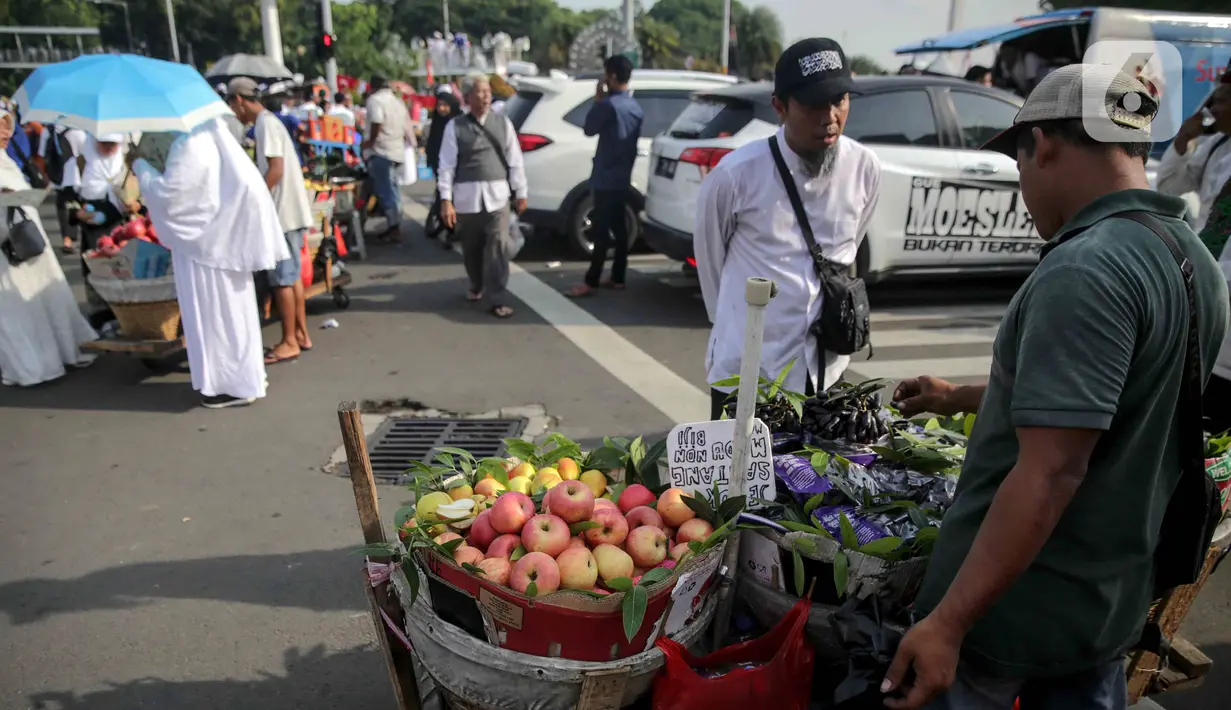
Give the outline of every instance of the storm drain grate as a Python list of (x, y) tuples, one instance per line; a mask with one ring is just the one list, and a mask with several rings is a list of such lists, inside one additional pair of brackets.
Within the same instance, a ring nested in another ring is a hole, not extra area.
[(456, 447), (469, 451), (478, 459), (491, 456), (502, 456), (505, 452), (504, 438), (520, 437), (526, 424), (524, 419), (437, 419), (406, 417), (392, 417), (382, 424), (373, 437), (375, 442), (369, 446), (369, 456), (375, 478), (384, 483), (403, 483), (409, 480), (406, 471), (412, 461), (430, 462), (437, 447)]

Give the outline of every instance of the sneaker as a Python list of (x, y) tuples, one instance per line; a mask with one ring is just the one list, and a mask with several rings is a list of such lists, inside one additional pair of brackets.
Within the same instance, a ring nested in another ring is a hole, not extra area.
[(232, 407), (248, 406), (255, 402), (255, 398), (240, 398), (227, 395), (216, 395), (202, 398), (202, 407), (213, 409), (222, 409)]

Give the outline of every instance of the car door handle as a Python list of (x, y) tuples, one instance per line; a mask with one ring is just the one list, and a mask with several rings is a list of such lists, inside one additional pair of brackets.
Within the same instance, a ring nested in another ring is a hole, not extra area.
[(996, 174), (999, 170), (999, 168), (989, 163), (981, 163), (976, 165), (964, 167), (962, 172), (967, 174), (984, 175), (989, 175)]

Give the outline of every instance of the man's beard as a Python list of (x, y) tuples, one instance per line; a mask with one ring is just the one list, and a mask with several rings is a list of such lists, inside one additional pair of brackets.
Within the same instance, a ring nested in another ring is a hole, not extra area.
[(832, 172), (835, 164), (837, 143), (831, 146), (827, 146), (815, 151), (800, 155), (801, 161), (807, 174), (814, 179), (822, 175), (829, 176)]

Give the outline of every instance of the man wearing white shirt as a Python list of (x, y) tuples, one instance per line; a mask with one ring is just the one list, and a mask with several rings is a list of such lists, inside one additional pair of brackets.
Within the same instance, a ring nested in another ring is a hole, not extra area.
[(74, 234), (77, 228), (71, 223), (69, 205), (77, 200), (77, 188), (80, 182), (80, 170), (77, 157), (81, 155), (87, 138), (86, 133), (79, 129), (47, 125), (41, 135), (37, 151), (36, 161), (51, 180), (56, 193), (56, 213), (63, 240), (62, 250), (66, 253), (71, 253), (74, 247)]
[(515, 128), (506, 116), (491, 111), (491, 89), (485, 74), (467, 76), (463, 93), (469, 112), (449, 122), (442, 137), (437, 184), (441, 201), (441, 222), (453, 231), (463, 246), (463, 257), (470, 283), (469, 300), (475, 303), (487, 298), (494, 316), (505, 319), (514, 313), (505, 300), (509, 272), (510, 248), (508, 207), (511, 197), (518, 215), (526, 209), (527, 184), (520, 147)]
[(354, 128), (356, 125), (356, 116), (351, 106), (352, 100), (349, 94), (340, 91), (335, 94), (335, 101), (329, 108), (327, 115), (340, 117), (344, 125)]
[(373, 183), (375, 193), (386, 219), (387, 230), (376, 238), (383, 241), (400, 242), (401, 193), (397, 177), (405, 157), (409, 122), (409, 111), (400, 98), (392, 92), (384, 76), (374, 76), (370, 82), (372, 92), (367, 101), (367, 132), (361, 145)]
[[(702, 180), (693, 234), (698, 273), (709, 318), (713, 324), (706, 361), (708, 380), (713, 383), (739, 373), (746, 313), (745, 284), (748, 277), (764, 277), (775, 281), (779, 292), (766, 309), (761, 374), (773, 379), (795, 360), (783, 386), (797, 392), (820, 392), (833, 385), (846, 369), (850, 357), (821, 351), (809, 329), (821, 316), (822, 285), (767, 141), (754, 141), (729, 154)], [(881, 165), (873, 152), (859, 143), (842, 135), (854, 86), (844, 51), (830, 39), (807, 39), (787, 48), (776, 64), (773, 104), (782, 123), (776, 139), (800, 196), (814, 236), (826, 260), (842, 265), (853, 264), (879, 196)], [(728, 393), (715, 388), (712, 393), (712, 418), (718, 419)]]

